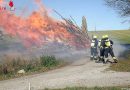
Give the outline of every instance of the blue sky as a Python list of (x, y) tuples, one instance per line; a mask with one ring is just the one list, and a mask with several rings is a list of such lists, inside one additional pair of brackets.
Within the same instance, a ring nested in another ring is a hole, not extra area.
[[(87, 18), (88, 28), (90, 30), (94, 30), (94, 29), (96, 25), (97, 30), (111, 30), (128, 29), (130, 26), (128, 23), (121, 24), (123, 23), (120, 23), (124, 21), (122, 20), (126, 20), (120, 17), (119, 16), (114, 10), (106, 6), (104, 0), (42, 0), (45, 6), (50, 9), (54, 9), (56, 10), (64, 16), (64, 17), (69, 18), (70, 16), (71, 15), (75, 20), (78, 24), (79, 25), (81, 25), (81, 20), (83, 15), (84, 16)], [(28, 7), (30, 9), (26, 12), (28, 12), (32, 10), (36, 10), (36, 6), (33, 2), (32, 4), (32, 0), (14, 0), (14, 2), (19, 11), (24, 7)], [(59, 19), (59, 16), (54, 13), (51, 13), (52, 16)]]

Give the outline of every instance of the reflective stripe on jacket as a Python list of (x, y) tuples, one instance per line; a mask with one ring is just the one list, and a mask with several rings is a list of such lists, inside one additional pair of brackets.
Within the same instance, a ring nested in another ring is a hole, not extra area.
[(92, 40), (91, 45), (91, 47), (94, 47), (95, 45), (95, 40)]
[(98, 44), (98, 40), (96, 39), (92, 39), (91, 43), (91, 47), (97, 48)]
[(106, 47), (110, 47), (111, 45), (111, 43), (109, 39), (107, 39), (106, 41), (105, 39), (105, 43)]

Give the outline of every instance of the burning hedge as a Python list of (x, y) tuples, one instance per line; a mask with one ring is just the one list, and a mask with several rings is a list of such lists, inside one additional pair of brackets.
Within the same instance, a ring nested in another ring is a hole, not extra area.
[(89, 39), (85, 37), (81, 31), (72, 23), (68, 23), (68, 21), (59, 21), (53, 18), (48, 15), (48, 11), (47, 10), (42, 3), (41, 0), (35, 0), (35, 3), (39, 6), (39, 10), (38, 11), (34, 11), (28, 16), (27, 17), (19, 16), (13, 13), (13, 14), (9, 11), (5, 11), (2, 13), (0, 13), (0, 27), (2, 27), (4, 31), (5, 32), (10, 35), (13, 36), (18, 37), (22, 42), (24, 46), (28, 48), (28, 47), (35, 46), (40, 47), (47, 43), (52, 42), (62, 43), (65, 45), (73, 46), (77, 48), (81, 48), (88, 47), (89, 43)]

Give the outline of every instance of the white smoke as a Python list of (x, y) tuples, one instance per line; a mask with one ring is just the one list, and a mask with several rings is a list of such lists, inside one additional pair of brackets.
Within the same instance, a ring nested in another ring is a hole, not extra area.
[(119, 57), (126, 49), (126, 47), (122, 45), (122, 43), (118, 40), (113, 40), (114, 44), (113, 47), (113, 51), (116, 57)]

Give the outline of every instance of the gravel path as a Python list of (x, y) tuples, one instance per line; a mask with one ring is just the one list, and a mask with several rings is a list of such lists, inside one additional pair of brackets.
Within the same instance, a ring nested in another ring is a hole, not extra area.
[(55, 70), (44, 73), (33, 75), (23, 77), (9, 80), (1, 81), (0, 82), (0, 90), (30, 90), (28, 89), (29, 85), (29, 81), (31, 84), (31, 90), (38, 90), (46, 88), (60, 88), (76, 86), (85, 86), (89, 87), (102, 86), (117, 86), (126, 85), (130, 85), (130, 73), (124, 72), (120, 72), (108, 71), (104, 70), (110, 66), (108, 64), (106, 65), (99, 63), (95, 63), (91, 61), (84, 60), (80, 60), (68, 66), (64, 67), (60, 69)]

